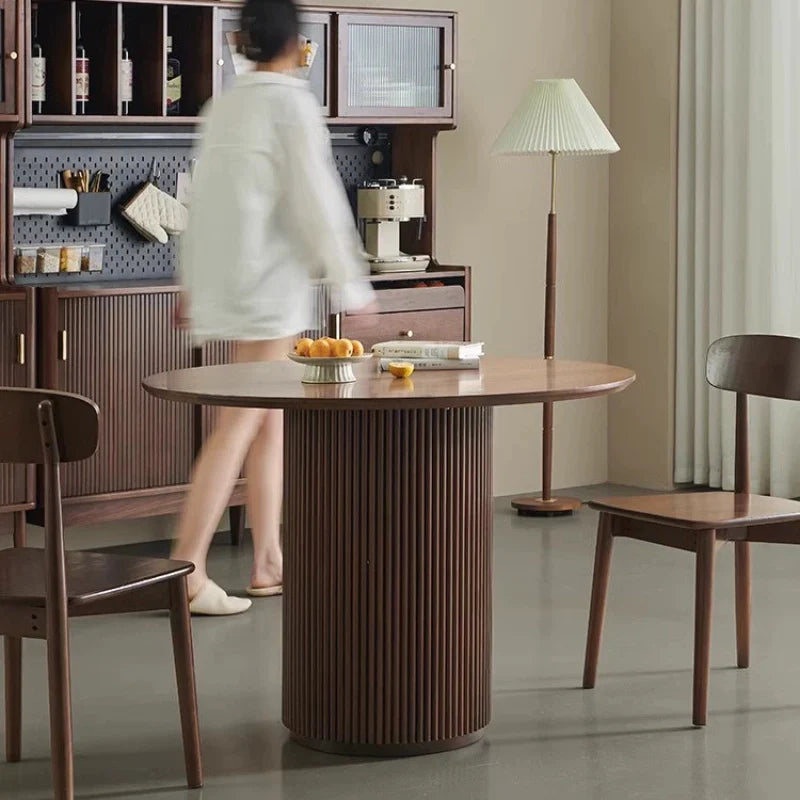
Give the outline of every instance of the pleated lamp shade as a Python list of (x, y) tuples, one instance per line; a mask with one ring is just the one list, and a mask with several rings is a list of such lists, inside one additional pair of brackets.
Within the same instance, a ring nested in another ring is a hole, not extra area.
[(570, 155), (588, 155), (611, 154), (619, 151), (619, 146), (577, 83), (574, 79), (549, 79), (535, 81), (533, 88), (517, 109), (492, 149), (495, 154), (522, 155), (556, 153)]

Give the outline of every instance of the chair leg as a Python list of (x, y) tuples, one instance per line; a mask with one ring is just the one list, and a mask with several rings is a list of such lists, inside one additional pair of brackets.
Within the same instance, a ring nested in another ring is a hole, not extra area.
[(737, 654), (737, 663), (739, 668), (748, 668), (750, 661), (751, 600), (751, 554), (749, 542), (736, 542), (735, 547), (735, 578)]
[(190, 613), (186, 577), (171, 582), (170, 589), (170, 616), (183, 741), (186, 773), (189, 788), (200, 788), (203, 782), (199, 727)]
[(21, 722), (22, 700), (22, 639), (18, 637), (5, 636), (5, 706), (6, 728), (6, 758), (8, 762), (18, 762), (21, 758)]
[(237, 547), (242, 543), (245, 526), (245, 506), (232, 506), (229, 510), (229, 515), (231, 534), (231, 545)]
[(583, 688), (587, 689), (594, 688), (596, 681), (598, 662), (610, 575), (610, 567), (613, 543), (613, 537), (611, 531), (611, 517), (607, 514), (602, 514), (599, 519), (588, 629), (583, 679)]
[[(6, 728), (6, 758), (8, 762), (18, 762), (21, 758), (22, 693), (22, 638), (6, 636), (4, 644), (5, 654), (5, 706)], [(13, 547), (24, 547), (26, 543), (26, 523), (25, 512), (16, 512), (13, 519)]]
[(710, 662), (711, 628), (714, 567), (716, 544), (716, 532), (712, 530), (697, 532), (695, 607), (695, 626), (693, 692), (693, 725), (702, 726), (706, 725)]
[(74, 800), (73, 741), (72, 736), (70, 676), (68, 633), (66, 614), (62, 617), (57, 613), (53, 613), (48, 616), (47, 652), (51, 739), (51, 754), (54, 796), (55, 800)]

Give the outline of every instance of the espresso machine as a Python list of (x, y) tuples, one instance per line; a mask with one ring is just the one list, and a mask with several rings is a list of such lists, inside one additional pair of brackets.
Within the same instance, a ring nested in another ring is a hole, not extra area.
[(373, 273), (402, 272), (423, 272), (430, 266), (430, 256), (404, 254), (400, 249), (400, 224), (419, 220), (420, 229), (425, 220), (425, 189), (421, 180), (401, 178), (367, 181), (358, 190), (358, 217), (362, 224), (364, 240)]

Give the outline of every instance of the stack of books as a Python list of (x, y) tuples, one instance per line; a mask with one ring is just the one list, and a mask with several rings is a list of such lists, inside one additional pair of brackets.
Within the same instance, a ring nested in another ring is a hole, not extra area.
[(389, 364), (400, 360), (412, 363), (417, 371), (434, 370), (477, 370), (480, 366), (480, 359), (484, 353), (484, 343), (399, 340), (380, 343), (373, 346), (372, 351), (380, 360), (380, 369), (387, 372)]

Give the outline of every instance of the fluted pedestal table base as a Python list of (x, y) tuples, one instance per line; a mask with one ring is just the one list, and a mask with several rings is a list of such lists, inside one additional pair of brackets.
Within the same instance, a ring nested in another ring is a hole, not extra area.
[(415, 755), (458, 748), (478, 740), (490, 719), (492, 491), (492, 408), (401, 410), (288, 410), (285, 415), (286, 473), (284, 615), (283, 721), (295, 739), (309, 747), (336, 753), (387, 756)]

